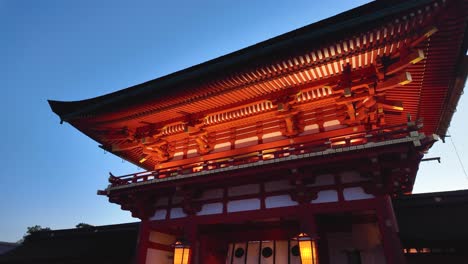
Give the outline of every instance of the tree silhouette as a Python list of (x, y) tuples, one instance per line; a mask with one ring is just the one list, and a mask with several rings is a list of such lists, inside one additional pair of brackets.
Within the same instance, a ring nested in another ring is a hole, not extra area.
[(43, 227), (39, 225), (36, 225), (28, 227), (27, 228), (26, 234), (23, 236), (24, 237), (17, 242), (19, 243), (23, 243), (26, 239), (29, 236), (36, 232), (43, 231), (48, 231), (52, 230), (48, 227)]

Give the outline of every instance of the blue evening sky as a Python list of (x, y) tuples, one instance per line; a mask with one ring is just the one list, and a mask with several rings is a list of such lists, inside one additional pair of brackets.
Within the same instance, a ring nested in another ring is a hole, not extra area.
[[(106, 188), (109, 170), (118, 175), (139, 171), (135, 166), (99, 149), (96, 143), (67, 124), (59, 125), (59, 119), (50, 109), (46, 100), (78, 100), (97, 96), (153, 79), (256, 43), (363, 4), (368, 1), (329, 0), (324, 2), (306, 0), (290, 1), (213, 0), (181, 1), (54, 0), (0, 0), (0, 55), (1, 123), (0, 136), (2, 143), (0, 154), (0, 241), (17, 241), (25, 232), (27, 226), (38, 225), (55, 229), (70, 228), (81, 222), (98, 225), (135, 221), (127, 211), (121, 211), (118, 205), (110, 204), (105, 197), (96, 195), (96, 190)], [(437, 143), (427, 156), (442, 156), (442, 163), (422, 163), (414, 192), (428, 192), (468, 188), (468, 181), (459, 164), (452, 145), (449, 140), (447, 144)], [(449, 131), (466, 166), (468, 158), (467, 125), (468, 101), (463, 97)]]

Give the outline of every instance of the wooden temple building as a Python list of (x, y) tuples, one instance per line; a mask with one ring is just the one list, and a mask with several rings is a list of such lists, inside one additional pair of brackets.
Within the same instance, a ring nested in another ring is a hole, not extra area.
[(277, 264), (312, 263), (406, 263), (391, 198), (411, 193), (421, 159), (436, 140), (444, 138), (464, 86), (467, 70), (467, 30), (468, 0), (399, 0), (374, 2), (235, 52), (172, 74), (109, 94), (86, 100), (70, 102), (49, 101), (51, 108), (60, 118), (99, 143), (101, 148), (145, 169), (144, 173), (109, 177), (110, 186), (97, 192), (141, 220), (138, 242), (137, 259), (138, 264), (164, 263), (273, 263)]

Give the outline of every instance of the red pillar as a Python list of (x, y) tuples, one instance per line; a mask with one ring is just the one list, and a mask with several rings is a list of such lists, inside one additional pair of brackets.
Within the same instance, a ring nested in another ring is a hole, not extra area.
[(149, 241), (150, 229), (149, 220), (142, 220), (140, 224), (139, 233), (138, 243), (137, 248), (137, 264), (145, 264), (146, 262), (146, 258), (149, 245)]
[(301, 205), (299, 212), (300, 232), (304, 232), (308, 234), (309, 235), (317, 235), (317, 229), (315, 215), (309, 210), (304, 206)]
[(187, 237), (189, 241), (191, 246), (190, 263), (191, 264), (196, 264), (203, 263), (199, 261), (200, 251), (199, 236), (198, 231), (198, 227), (194, 219), (190, 219), (189, 222), (190, 223), (187, 227), (186, 231)]
[(383, 195), (376, 198), (378, 223), (382, 239), (385, 257), (387, 261), (387, 264), (402, 264), (406, 263), (402, 248), (400, 239), (398, 233), (398, 226), (394, 212), (391, 199), (389, 195)]

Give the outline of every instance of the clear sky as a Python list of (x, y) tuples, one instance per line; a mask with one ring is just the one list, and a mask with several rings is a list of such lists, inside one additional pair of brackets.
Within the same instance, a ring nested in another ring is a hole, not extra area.
[[(0, 0), (0, 48), (1, 130), (2, 149), (0, 156), (0, 241), (17, 241), (25, 232), (27, 226), (38, 225), (54, 229), (71, 228), (81, 222), (98, 225), (135, 221), (128, 212), (120, 210), (118, 205), (110, 204), (105, 197), (96, 195), (96, 190), (106, 188), (109, 170), (118, 175), (139, 171), (135, 166), (99, 149), (98, 144), (67, 124), (59, 125), (59, 119), (50, 109), (46, 100), (78, 100), (97, 96), (150, 80), (231, 52), (363, 4), (368, 1), (329, 0), (324, 2), (306, 0), (290, 1), (215, 0), (179, 1), (55, 0)], [(446, 144), (437, 143), (427, 156), (442, 156), (442, 163), (422, 163), (415, 187), (415, 192), (429, 192), (468, 188), (468, 180), (463, 173), (449, 139)], [(461, 101), (450, 128), (450, 133), (466, 166), (468, 159), (468, 126), (466, 120), (468, 113), (468, 104), (466, 95)]]

